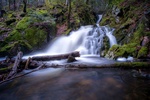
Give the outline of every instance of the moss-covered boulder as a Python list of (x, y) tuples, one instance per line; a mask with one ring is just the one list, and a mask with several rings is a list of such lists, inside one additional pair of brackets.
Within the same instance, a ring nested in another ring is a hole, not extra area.
[(32, 48), (32, 47), (28, 42), (21, 40), (23, 41), (19, 40), (21, 41), (12, 42), (5, 45), (0, 49), (0, 55), (3, 56), (9, 55), (10, 56), (15, 56), (16, 55), (19, 50), (20, 52), (20, 50), (25, 52), (25, 53), (31, 50)]
[(113, 45), (108, 51), (105, 57), (111, 59), (117, 59), (119, 57), (126, 57), (131, 56), (136, 58), (137, 56), (138, 51), (137, 48), (137, 44), (135, 43), (131, 43), (129, 44), (125, 44), (122, 46), (117, 45)]
[(47, 43), (50, 37), (53, 37), (55, 34), (55, 22), (51, 16), (49, 15), (48, 14), (46, 10), (42, 9), (37, 9), (36, 11), (28, 12), (25, 17), (18, 21), (16, 25), (4, 40), (2, 44), (0, 46), (0, 54), (1, 56), (6, 55), (15, 55), (18, 50), (18, 48), (22, 48), (20, 49), (25, 53), (33, 50), (38, 49), (43, 45)]

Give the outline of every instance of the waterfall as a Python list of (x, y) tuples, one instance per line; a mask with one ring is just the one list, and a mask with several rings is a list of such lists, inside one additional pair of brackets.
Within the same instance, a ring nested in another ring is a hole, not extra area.
[(111, 47), (116, 44), (117, 44), (117, 42), (115, 36), (113, 36), (113, 33), (114, 29), (112, 28), (107, 27), (109, 26), (104, 26), (105, 28), (105, 32), (107, 37), (109, 38), (110, 46)]
[(101, 22), (102, 16), (103, 15), (98, 15), (98, 19), (96, 23), (96, 25), (99, 25), (100, 20)]
[(117, 44), (116, 40), (112, 33), (113, 33), (114, 29), (110, 28), (107, 26), (100, 26), (99, 23), (102, 17), (102, 15), (98, 15), (98, 19), (96, 23), (96, 25), (81, 26), (77, 31), (72, 31), (69, 36), (62, 36), (55, 39), (49, 46), (47, 52), (46, 50), (46, 54), (51, 55), (55, 54), (66, 53), (75, 51), (79, 51), (81, 55), (99, 55), (100, 53), (100, 51), (103, 45), (103, 39), (106, 35), (109, 38), (110, 46)]

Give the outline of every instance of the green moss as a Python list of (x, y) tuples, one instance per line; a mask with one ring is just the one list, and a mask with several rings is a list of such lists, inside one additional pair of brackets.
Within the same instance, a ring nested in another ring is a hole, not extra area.
[[(109, 50), (108, 52), (109, 54), (107, 55), (111, 55), (111, 58), (115, 59), (119, 57), (126, 57), (131, 56), (136, 57), (137, 53), (136, 51), (138, 51), (136, 49), (137, 43), (129, 43), (131, 44), (127, 44), (122, 46), (117, 45), (113, 45)], [(109, 58), (109, 56), (106, 57)]]
[(21, 47), (21, 51), (25, 51), (23, 49), (33, 50), (31, 49), (33, 48), (27, 41), (23, 40), (19, 40), (21, 41), (18, 41), (18, 43)]
[(14, 12), (9, 12), (7, 16), (8, 18), (12, 18), (17, 17), (12, 13)]
[[(137, 44), (138, 43), (131, 43), (129, 44), (123, 46), (123, 47), (125, 51), (127, 54), (126, 56), (131, 56), (136, 57), (136, 52), (137, 48), (136, 50)], [(124, 54), (124, 56), (125, 56), (125, 55)]]
[[(46, 32), (44, 30), (38, 29), (34, 27), (30, 27), (32, 28), (28, 28), (25, 30), (25, 34), (24, 38), (33, 46), (38, 46), (45, 41), (46, 37)], [(32, 37), (32, 38), (31, 39), (31, 37)]]
[(47, 10), (36, 10), (36, 14), (46, 16), (48, 16), (48, 14)]
[(8, 52), (15, 46), (16, 42), (14, 42), (14, 43), (6, 45), (0, 49), (0, 52)]
[(144, 62), (126, 62), (122, 63), (116, 63), (115, 64), (114, 63), (115, 67), (128, 68), (149, 68), (150, 64), (150, 63)]
[(119, 5), (125, 0), (114, 0), (110, 2), (110, 5)]
[(128, 18), (127, 21), (126, 21), (119, 27), (122, 28), (126, 28), (130, 26), (128, 25), (132, 25), (130, 24), (135, 23), (133, 22), (135, 21), (130, 18)]
[(109, 17), (105, 16), (107, 17), (103, 17), (100, 23), (101, 26), (103, 26), (109, 23), (110, 19), (109, 21)]
[(147, 57), (148, 49), (147, 47), (143, 47), (139, 50), (137, 58)]
[(126, 52), (126, 50), (122, 47), (120, 48), (119, 48), (117, 52), (115, 54), (115, 58), (121, 57), (125, 57), (124, 56)]
[(134, 39), (133, 40), (137, 42), (141, 42), (139, 41), (141, 37), (142, 36), (143, 36), (144, 29), (144, 25), (145, 24), (141, 23), (138, 25), (138, 29), (134, 32)]
[(32, 50), (32, 46), (26, 41), (22, 40), (18, 40), (20, 41), (17, 41), (7, 44), (0, 49), (0, 53), (14, 54), (15, 54), (20, 46), (21, 50), (21, 51), (26, 52), (27, 50), (29, 50), (27, 51)]
[(32, 21), (30, 17), (24, 17), (22, 20), (17, 23), (16, 28), (18, 30), (23, 30), (27, 28), (28, 28)]
[(17, 30), (13, 30), (6, 39), (5, 41), (9, 42), (13, 41), (20, 40), (23, 38), (21, 32), (20, 32)]
[(118, 45), (113, 45), (110, 49), (110, 51), (115, 51), (119, 49), (121, 47)]

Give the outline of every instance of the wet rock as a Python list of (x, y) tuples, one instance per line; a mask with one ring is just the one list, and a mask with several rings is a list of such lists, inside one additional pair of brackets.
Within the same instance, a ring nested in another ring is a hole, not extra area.
[(132, 62), (134, 61), (134, 58), (130, 56), (128, 56), (127, 61)]
[(105, 57), (106, 58), (110, 59), (114, 59), (115, 58), (114, 51), (108, 51), (108, 52)]
[(114, 6), (112, 10), (112, 14), (113, 16), (117, 16), (120, 12), (120, 9), (115, 6)]
[(128, 60), (124, 57), (120, 57), (116, 59), (118, 60), (116, 61), (122, 62), (126, 62)]
[(112, 14), (115, 18), (116, 23), (119, 23), (119, 17), (122, 17), (123, 15), (123, 10), (118, 8), (119, 7), (114, 6), (112, 10)]
[(74, 57), (70, 55), (67, 60), (68, 63), (76, 61), (75, 57)]

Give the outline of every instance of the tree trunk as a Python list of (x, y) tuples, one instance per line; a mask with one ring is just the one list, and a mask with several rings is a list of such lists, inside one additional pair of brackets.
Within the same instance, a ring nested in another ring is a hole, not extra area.
[(9, 9), (10, 11), (11, 0), (9, 0)]
[(78, 53), (77, 51), (75, 52), (64, 54), (57, 55), (43, 56), (38, 56), (32, 57), (32, 60), (42, 61), (55, 60), (66, 59), (70, 56), (76, 57), (80, 57), (79, 51)]
[(23, 7), (23, 12), (26, 13), (26, 12), (27, 0), (23, 0), (24, 8)]
[(16, 9), (16, 0), (14, 0), (14, 12)]
[(0, 0), (0, 17), (3, 17), (2, 10), (3, 5), (2, 4), (2, 0)]
[(68, 0), (66, 0), (66, 5), (68, 5)]
[(86, 0), (86, 4), (88, 5), (89, 4), (89, 0)]
[(67, 18), (68, 30), (70, 27), (70, 22), (71, 10), (71, 0), (68, 0), (68, 18)]

